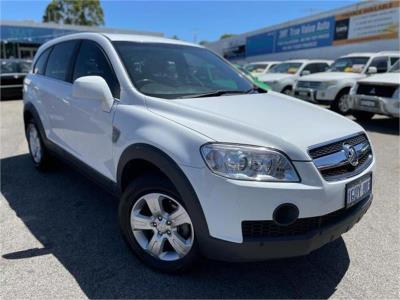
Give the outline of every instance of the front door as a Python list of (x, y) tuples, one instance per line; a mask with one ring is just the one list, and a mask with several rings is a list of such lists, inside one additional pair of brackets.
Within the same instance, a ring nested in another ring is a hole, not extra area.
[[(65, 113), (63, 123), (62, 138), (65, 142), (80, 159), (94, 169), (110, 179), (113, 179), (112, 148), (112, 126), (113, 114), (115, 110), (116, 102), (110, 112), (103, 111), (101, 101), (91, 100), (72, 96), (72, 89), (70, 94), (64, 101)], [(89, 76), (98, 76), (103, 77), (108, 84), (115, 98), (119, 98), (119, 85), (113, 70), (105, 53), (97, 43), (87, 40), (83, 40), (80, 46), (73, 70), (72, 77), (72, 84), (78, 77)]]

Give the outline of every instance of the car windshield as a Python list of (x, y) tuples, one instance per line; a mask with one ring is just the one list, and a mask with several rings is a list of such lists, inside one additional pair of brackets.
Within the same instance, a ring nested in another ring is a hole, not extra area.
[(369, 57), (344, 57), (336, 60), (332, 65), (330, 69), (330, 71), (335, 72), (346, 72), (361, 73), (363, 70), (369, 59)]
[(120, 56), (134, 86), (142, 93), (151, 96), (168, 99), (197, 97), (215, 93), (215, 96), (232, 93), (233, 94), (249, 92), (253, 87), (252, 83), (231, 66), (211, 51), (203, 48), (191, 46), (167, 44), (155, 43), (143, 43), (127, 42), (113, 42)]
[(393, 65), (389, 71), (390, 72), (395, 73), (399, 73), (400, 71), (400, 60), (398, 61)]
[(297, 73), (297, 72), (302, 65), (302, 63), (280, 63), (282, 64), (278, 64), (271, 68), (268, 72), (271, 73), (280, 73), (293, 74)]
[(244, 69), (249, 72), (261, 73), (262, 72), (267, 68), (268, 64), (250, 64), (245, 66)]

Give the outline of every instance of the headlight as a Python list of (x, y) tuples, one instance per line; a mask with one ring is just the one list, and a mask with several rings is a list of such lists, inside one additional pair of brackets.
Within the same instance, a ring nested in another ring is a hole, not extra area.
[(396, 99), (400, 99), (400, 87), (398, 87), (395, 91), (393, 95), (392, 94), (392, 98)]
[(286, 182), (299, 182), (300, 180), (294, 167), (286, 156), (278, 151), (262, 147), (229, 144), (212, 143), (201, 146), (201, 153), (209, 169), (216, 174), (228, 178), (242, 180)]
[(326, 82), (322, 82), (321, 87), (326, 89), (327, 88), (331, 86), (336, 85), (337, 81), (324, 81)]

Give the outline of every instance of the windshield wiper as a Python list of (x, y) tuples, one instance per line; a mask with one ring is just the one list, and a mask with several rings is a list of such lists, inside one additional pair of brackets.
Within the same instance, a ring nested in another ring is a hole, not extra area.
[(229, 90), (218, 90), (211, 92), (204, 93), (194, 94), (185, 95), (178, 98), (195, 98), (208, 97), (212, 97), (224, 95), (229, 94), (244, 94), (249, 93), (254, 90), (253, 89), (253, 88), (247, 91)]

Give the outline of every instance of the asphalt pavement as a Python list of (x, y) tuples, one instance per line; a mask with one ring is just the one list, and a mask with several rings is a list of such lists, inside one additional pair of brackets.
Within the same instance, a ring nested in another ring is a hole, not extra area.
[(117, 216), (118, 201), (68, 166), (61, 165), (46, 173), (36, 171), (29, 158), (27, 145), (24, 138), (21, 101), (4, 101), (0, 103), (1, 113), (1, 141), (0, 252), (0, 298), (167, 298), (329, 298), (399, 298), (400, 255), (399, 192), (400, 167), (399, 152), (400, 145), (398, 121), (381, 116), (363, 124), (372, 140), (377, 158), (377, 166), (374, 175), (374, 201), (369, 211), (355, 227), (341, 238), (305, 257), (254, 263), (225, 263), (205, 260), (185, 275), (171, 275), (161, 274), (147, 268), (133, 255), (123, 241), (118, 227)]

